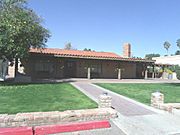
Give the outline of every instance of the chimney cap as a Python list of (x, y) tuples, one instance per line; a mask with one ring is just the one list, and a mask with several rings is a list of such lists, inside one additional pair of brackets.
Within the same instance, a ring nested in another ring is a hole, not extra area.
[(131, 44), (127, 42), (122, 45), (126, 46), (131, 46)]

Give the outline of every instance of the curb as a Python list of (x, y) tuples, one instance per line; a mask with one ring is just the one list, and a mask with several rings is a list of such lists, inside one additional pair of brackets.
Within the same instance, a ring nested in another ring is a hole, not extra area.
[(68, 132), (80, 131), (85, 130), (97, 129), (102, 128), (110, 128), (110, 124), (109, 121), (92, 121), (90, 122), (73, 123), (71, 124), (58, 125), (42, 126), (38, 126), (34, 128), (34, 135), (38, 135), (51, 134), (59, 133)]
[(16, 128), (0, 128), (0, 135), (33, 135), (33, 131), (32, 127), (20, 127)]
[(26, 127), (8, 128), (0, 128), (0, 135), (43, 135), (59, 133), (70, 132), (86, 130), (98, 129), (103, 128), (110, 128), (111, 126), (109, 122), (110, 121), (105, 120), (103, 121), (94, 121), (86, 122), (72, 123), (68, 124), (54, 125), (41, 126), (31, 127)]

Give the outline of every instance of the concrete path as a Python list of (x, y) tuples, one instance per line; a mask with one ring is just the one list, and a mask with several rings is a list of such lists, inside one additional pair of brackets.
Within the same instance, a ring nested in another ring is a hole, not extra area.
[[(145, 115), (154, 114), (154, 112), (143, 107), (134, 103), (116, 95), (113, 93), (108, 92), (109, 93), (107, 94), (111, 96), (113, 100), (112, 105), (113, 108), (117, 110), (117, 111), (123, 115), (128, 116)], [(87, 83), (75, 83), (75, 85), (82, 89), (88, 93), (90, 94), (97, 99), (98, 99), (98, 96), (104, 92), (105, 92), (104, 90), (97, 87), (91, 84)]]
[(66, 82), (79, 82), (94, 83), (180, 83), (180, 80), (175, 80), (159, 79), (120, 79), (122, 80), (116, 79), (91, 79), (91, 80), (84, 78), (70, 78), (66, 79), (43, 79), (35, 80), (34, 83), (51, 83)]
[(113, 121), (117, 127), (118, 126), (122, 131), (128, 135), (176, 135), (180, 134), (180, 118), (178, 115), (170, 114), (166, 112), (159, 110), (153, 108), (145, 105), (133, 100), (110, 91), (90, 83), (91, 82), (85, 82), (79, 81), (81, 82), (76, 82), (70, 83), (73, 85), (96, 102), (98, 101), (98, 96), (104, 92), (108, 92), (109, 95), (112, 96), (112, 106), (119, 112), (118, 115), (118, 119), (113, 120)]

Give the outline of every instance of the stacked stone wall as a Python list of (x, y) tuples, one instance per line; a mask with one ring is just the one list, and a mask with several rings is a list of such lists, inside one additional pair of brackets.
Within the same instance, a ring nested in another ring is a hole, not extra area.
[(111, 108), (112, 97), (107, 95), (107, 93), (105, 93), (99, 96), (99, 108)]
[(167, 111), (171, 113), (172, 113), (173, 109), (180, 109), (180, 103), (164, 103), (164, 94), (163, 94), (159, 92), (154, 92), (156, 93), (152, 93), (151, 96), (151, 106), (156, 108), (159, 109)]
[(20, 113), (12, 115), (5, 114), (1, 114), (0, 117), (0, 127), (11, 127), (30, 126), (51, 125), (58, 124), (63, 124), (73, 122), (95, 121), (100, 120), (108, 120), (112, 118), (116, 118), (117, 116), (117, 112), (114, 110), (110, 108), (95, 108), (97, 109), (78, 110), (72, 110), (61, 112), (57, 111), (49, 112), (42, 112), (24, 113)]

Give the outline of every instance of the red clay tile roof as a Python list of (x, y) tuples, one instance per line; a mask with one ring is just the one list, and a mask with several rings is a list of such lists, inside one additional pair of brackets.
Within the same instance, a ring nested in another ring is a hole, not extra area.
[(72, 50), (56, 49), (48, 48), (44, 48), (46, 49), (40, 49), (42, 50), (36, 49), (31, 49), (30, 52), (38, 53), (49, 54), (59, 55), (70, 56), (75, 56), (90, 57), (97, 57), (112, 58), (119, 58), (120, 56), (114, 53), (108, 52), (102, 52), (88, 51)]
[(59, 57), (65, 57), (82, 58), (86, 58), (99, 59), (116, 60), (133, 61), (141, 61), (150, 62), (154, 62), (154, 61), (142, 59), (132, 58), (124, 58), (119, 55), (116, 54), (111, 52), (103, 52), (89, 51), (73, 50), (56, 49), (54, 48), (55, 49), (50, 48), (38, 49), (33, 49), (31, 48), (29, 52), (31, 53), (46, 54), (53, 55)]

